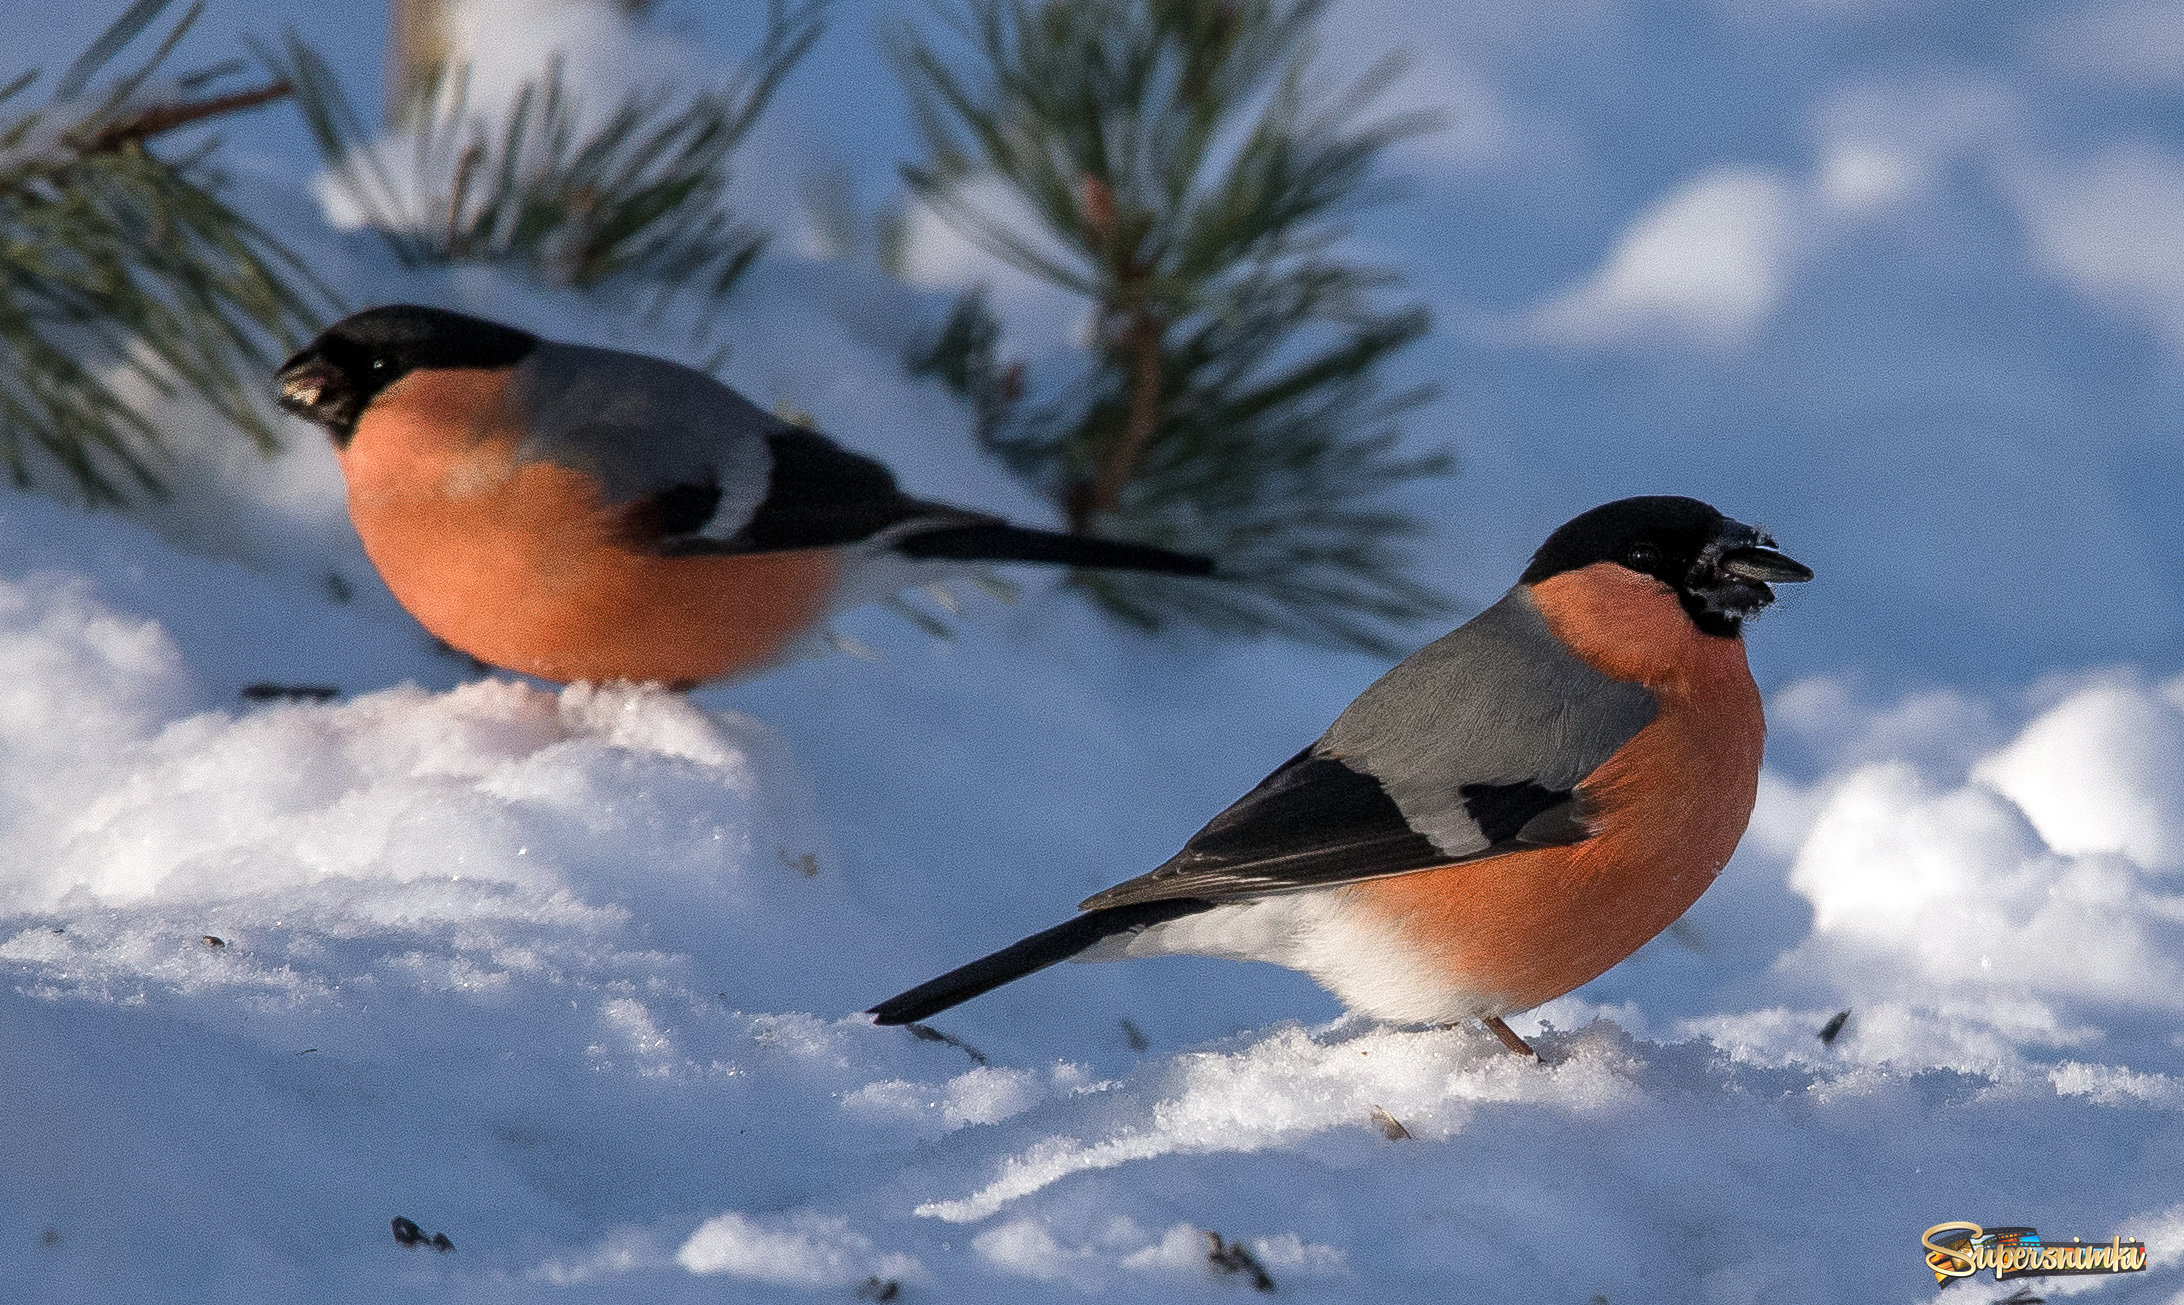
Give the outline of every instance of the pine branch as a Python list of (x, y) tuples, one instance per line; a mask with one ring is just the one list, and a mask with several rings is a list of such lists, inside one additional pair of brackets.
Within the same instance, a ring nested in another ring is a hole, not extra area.
[[(1087, 300), (1096, 329), (1079, 377), (1037, 403), (997, 402), (999, 328), (980, 296), (961, 299), (940, 341), (963, 355), (915, 360), (978, 406), (982, 444), (1057, 505), (1073, 528), (1213, 554), (1222, 564), (1223, 584), (1084, 573), (1074, 578), (1120, 618), (1153, 627), (1176, 619), (1239, 633), (1266, 631), (1385, 651), (1401, 644), (1389, 628), (1445, 610), (1438, 594), (1406, 577), (1416, 521), (1376, 503), (1410, 481), (1454, 470), (1446, 454), (1401, 455), (1396, 419), (1431, 392), (1382, 388), (1386, 363), (1427, 329), (1422, 309), (1381, 302), (1394, 277), (1339, 256), (1347, 216), (1387, 197), (1377, 171), (1387, 146), (1432, 124), (1418, 115), (1371, 116), (1372, 93), (1364, 82), (1328, 95), (1310, 77), (1310, 37), (1322, 0), (967, 0), (947, 13), (953, 49), (907, 35), (894, 45), (924, 152), (902, 175), (918, 200), (998, 259)], [(998, 181), (1032, 218), (1009, 218), (977, 201)], [(1393, 75), (1386, 60), (1367, 79)]]
[[(403, 136), (382, 139), (366, 126), (324, 60), (291, 33), (278, 53), (260, 50), (259, 57), (277, 77), (294, 85), (295, 97), (335, 184), (394, 255), (411, 265), (482, 262), (516, 266), (553, 285), (637, 294), (655, 314), (683, 295), (716, 300), (729, 294), (765, 248), (766, 236), (738, 220), (726, 200), (732, 158), (788, 74), (818, 40), (829, 0), (769, 5), (767, 31), (759, 46), (723, 85), (679, 99), (661, 87), (633, 91), (591, 129), (582, 128), (584, 108), (566, 87), (558, 60), (522, 87), (509, 105), (472, 105), (467, 65), (439, 69), (416, 97)], [(408, 175), (398, 180), (391, 157), (408, 156)]]
[(294, 89), (289, 82), (277, 81), (254, 89), (193, 102), (180, 102), (147, 108), (128, 119), (103, 125), (79, 149), (86, 154), (108, 151), (130, 144), (140, 144), (155, 136), (208, 119), (260, 106), (289, 96)]
[(903, 361), (912, 377), (932, 377), (973, 404), (975, 440), (988, 453), (1006, 455), (1000, 437), (1004, 426), (1024, 397), (1026, 369), (1021, 362), (1002, 364), (996, 355), (1001, 330), (982, 291), (973, 291), (959, 299), (939, 331), (913, 342)]
[(1138, 473), (1140, 461), (1161, 420), (1164, 324), (1150, 311), (1141, 308), (1132, 313), (1120, 345), (1129, 370), (1129, 394), (1127, 414), (1120, 430), (1099, 463), (1093, 479), (1072, 485), (1068, 494), (1069, 518), (1073, 531), (1089, 532), (1098, 519), (1116, 513), (1124, 489)]
[[(194, 6), (170, 29), (151, 56), (93, 97), (85, 94), (104, 68), (157, 19), (169, 0), (139, 0), (104, 32), (56, 84), (53, 102), (0, 126), (0, 465), (18, 485), (29, 486), (56, 472), (89, 502), (120, 504), (137, 494), (164, 495), (159, 465), (166, 456), (159, 425), (126, 395), (139, 386), (159, 401), (188, 392), (213, 408), (264, 453), (281, 444), (257, 401), (263, 375), (279, 356), (313, 332), (333, 297), (291, 253), (216, 197), (223, 180), (205, 166), (209, 143), (170, 163), (149, 150), (152, 138), (277, 99), (286, 91), (275, 86), (206, 98), (139, 101), (141, 92), (200, 12)], [(221, 66), (178, 78), (185, 94), (232, 70)], [(35, 83), (32, 71), (0, 90), (3, 103)]]

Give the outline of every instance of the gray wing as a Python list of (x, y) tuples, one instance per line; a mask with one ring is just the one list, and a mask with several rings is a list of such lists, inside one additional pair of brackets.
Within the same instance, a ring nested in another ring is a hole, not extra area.
[(518, 368), (510, 393), (525, 418), (528, 434), (519, 456), (567, 466), (601, 479), (610, 502), (627, 507), (632, 536), (666, 552), (748, 552), (831, 545), (863, 540), (908, 520), (962, 516), (904, 495), (886, 468), (815, 433), (780, 420), (709, 375), (666, 360), (611, 350), (543, 341)]
[(1411, 656), (1366, 690), (1320, 739), (1203, 828), (1168, 864), (1083, 902), (1084, 910), (1179, 898), (1222, 900), (1349, 882), (1579, 841), (1590, 836), (1582, 781), (1653, 720), (1658, 704), (1645, 687), (1606, 676), (1577, 658), (1551, 633), (1528, 592), (1520, 586), (1470, 622)]

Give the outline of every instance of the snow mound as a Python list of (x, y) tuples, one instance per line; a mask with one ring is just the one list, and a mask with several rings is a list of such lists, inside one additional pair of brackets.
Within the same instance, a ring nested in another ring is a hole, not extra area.
[(1896, 760), (1853, 763), (1780, 804), (1801, 811), (1786, 883), (1811, 905), (1811, 934), (1779, 960), (1780, 972), (1822, 987), (1863, 1013), (1859, 1037), (1869, 1056), (1918, 1064), (1993, 1068), (2027, 1047), (2068, 1048), (2103, 1042), (2144, 1054), (2172, 1041), (2157, 1021), (2176, 1015), (2184, 983), (2184, 895), (2176, 852), (2184, 836), (2184, 680), (2154, 683), (2139, 675), (2110, 673), (2044, 689), (2053, 699), (2012, 738), (1954, 771)]
[[(377, 640), (384, 671), (440, 669), (404, 622), (175, 553), (141, 536), (129, 570), (31, 560), (0, 575), (0, 1016), (11, 1162), (0, 1174), (0, 1257), (37, 1297), (429, 1300), (828, 1299), (859, 1292), (998, 1302), (1232, 1294), (1257, 1279), (1328, 1300), (1494, 1298), (1514, 1282), (1555, 1298), (1671, 1302), (1915, 1297), (1917, 1231), (1946, 1218), (2008, 1219), (2093, 1237), (2176, 1222), (2169, 1154), (2184, 1137), (2184, 1050), (2176, 1038), (2180, 685), (2119, 672), (2041, 685), (2026, 705), (1946, 695), (1871, 706), (1828, 686), (1800, 686), (1786, 728), (1830, 761), (1807, 781), (1770, 771), (1754, 838), (1684, 931), (1526, 1022), (1547, 1064), (1512, 1058), (1485, 1032), (1281, 1020), (1296, 991), (1263, 967), (1165, 961), (1069, 968), (940, 1017), (951, 1046), (850, 1014), (910, 979), (930, 951), (964, 956), (1003, 925), (982, 863), (890, 864), (886, 845), (915, 822), (975, 842), (988, 812), (864, 811), (841, 850), (787, 738), (746, 715), (654, 689), (476, 681), (445, 689), (361, 682), (349, 697), (243, 706), (218, 694), (261, 654), (158, 600), (207, 574), (280, 595), (305, 647)], [(842, 687), (783, 714), (791, 738), (847, 752), (894, 731), (916, 739), (972, 691), (1049, 705), (1092, 692), (1052, 664), (965, 658), (904, 668), (841, 660), (800, 673)], [(1191, 1005), (1259, 1012), (1228, 1037), (1119, 1055), (1114, 1032)], [(916, 673), (939, 686), (893, 715), (863, 681)], [(1819, 1220), (1844, 1254), (1823, 1264), (1781, 1255)], [(396, 1215), (454, 1243), (446, 1255), (394, 1244)], [(1739, 936), (1743, 919), (1797, 922), (1780, 948)], [(1080, 887), (1050, 867), (1025, 899), (1066, 902)], [(2017, 1135), (2073, 1156), (2029, 1177)], [(1103, 710), (1153, 721), (1166, 705), (1121, 694)], [(2148, 1289), (2180, 1286), (2176, 1259), (2157, 1256)], [(1097, 830), (1057, 813), (1047, 838)], [(1965, 719), (1992, 733), (1947, 743)]]

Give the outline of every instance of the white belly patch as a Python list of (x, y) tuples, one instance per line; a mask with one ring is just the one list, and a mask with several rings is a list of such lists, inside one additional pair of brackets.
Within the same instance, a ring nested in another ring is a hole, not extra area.
[(1496, 996), (1467, 989), (1442, 965), (1420, 956), (1395, 930), (1357, 909), (1350, 894), (1340, 889), (1278, 895), (1241, 901), (1103, 940), (1073, 959), (1099, 961), (1170, 955), (1193, 955), (1266, 962), (1301, 971), (1338, 997), (1350, 1011), (1400, 1025), (1450, 1023), (1504, 1013), (1510, 1008)]

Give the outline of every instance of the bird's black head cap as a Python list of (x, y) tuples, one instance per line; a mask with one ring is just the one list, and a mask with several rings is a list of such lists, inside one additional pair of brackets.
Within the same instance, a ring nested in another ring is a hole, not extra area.
[(1701, 500), (1677, 496), (1646, 496), (1619, 500), (1583, 513), (1556, 530), (1535, 553), (1520, 582), (1528, 585), (1599, 563), (1611, 563), (1656, 578), (1672, 588), (1695, 625), (1705, 634), (1732, 639), (1740, 634), (1742, 621), (1774, 601), (1771, 583), (1810, 581), (1813, 571), (1776, 550), (1774, 538), (1759, 529), (1732, 520)]
[(518, 329), (448, 311), (413, 305), (389, 305), (361, 311), (336, 323), (286, 362), (277, 374), (280, 406), (325, 428), (338, 447), (346, 447), (366, 406), (380, 393), (412, 371), (424, 368), (495, 368), (513, 365), (526, 357), (539, 342), (537, 337)]

